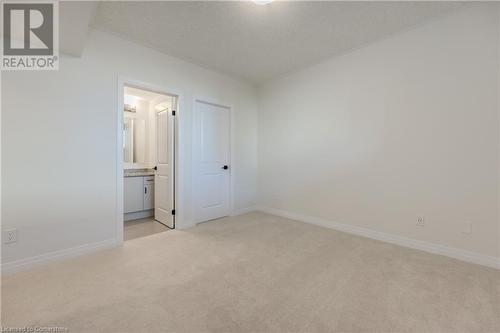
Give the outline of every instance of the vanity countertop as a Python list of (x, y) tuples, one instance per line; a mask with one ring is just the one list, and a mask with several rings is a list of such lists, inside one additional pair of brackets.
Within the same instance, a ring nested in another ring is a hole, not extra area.
[(124, 169), (124, 177), (135, 177), (152, 176), (156, 173), (155, 172), (153, 169)]

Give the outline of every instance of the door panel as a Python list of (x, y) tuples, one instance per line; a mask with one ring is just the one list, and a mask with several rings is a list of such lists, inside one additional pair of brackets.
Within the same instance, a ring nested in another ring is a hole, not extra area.
[[(196, 223), (229, 215), (230, 211), (230, 170), (229, 165), (230, 159), (230, 108), (219, 106), (200, 101), (196, 101), (194, 118), (195, 122), (194, 127), (194, 156), (195, 182), (194, 186), (195, 200), (195, 217)], [(223, 168), (226, 164), (228, 167), (227, 171)]]
[(216, 162), (227, 161), (227, 138), (224, 127), (225, 117), (225, 113), (217, 110), (205, 110), (200, 113), (201, 119), (201, 161), (206, 163), (211, 162), (218, 163)]
[(124, 177), (124, 213), (128, 213), (133, 212), (142, 211), (143, 209), (144, 188), (143, 177)]
[(156, 113), (156, 150), (157, 161), (156, 165), (157, 169), (155, 175), (155, 184), (154, 188), (155, 192), (154, 198), (155, 206), (155, 219), (171, 228), (174, 228), (174, 217), (171, 212), (174, 208), (173, 160), (173, 151), (174, 147), (173, 142), (174, 135), (173, 130), (173, 117), (170, 110), (165, 110)]
[(147, 210), (155, 208), (154, 207), (154, 192), (153, 194), (154, 189), (154, 185), (152, 184), (145, 184), (144, 187), (144, 210)]
[(219, 206), (224, 204), (224, 197), (222, 191), (213, 191), (213, 189), (222, 188), (225, 184), (225, 175), (216, 175), (208, 174), (203, 177), (205, 183), (203, 187), (202, 186), (203, 191), (202, 202), (201, 201), (202, 207), (214, 207)]

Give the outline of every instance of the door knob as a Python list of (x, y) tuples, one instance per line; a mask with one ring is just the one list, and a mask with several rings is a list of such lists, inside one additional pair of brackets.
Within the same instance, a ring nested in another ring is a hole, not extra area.
[(222, 168), (222, 169), (227, 170), (229, 168), (228, 165), (224, 165)]

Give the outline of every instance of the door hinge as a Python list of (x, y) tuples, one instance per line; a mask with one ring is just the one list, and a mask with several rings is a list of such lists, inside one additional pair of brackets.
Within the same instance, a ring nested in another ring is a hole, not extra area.
[(172, 110), (172, 115), (175, 116), (176, 115), (176, 111), (174, 110)]
[(172, 215), (175, 215), (175, 209), (171, 211)]

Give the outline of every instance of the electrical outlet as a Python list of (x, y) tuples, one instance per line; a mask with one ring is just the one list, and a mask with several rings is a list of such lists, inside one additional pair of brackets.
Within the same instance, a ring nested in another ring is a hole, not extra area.
[(472, 222), (468, 221), (466, 221), (465, 223), (464, 221), (462, 232), (464, 234), (471, 234), (472, 232)]
[(17, 229), (13, 228), (14, 229), (7, 229), (3, 231), (3, 243), (5, 243), (5, 244), (17, 242)]
[(423, 226), (421, 227), (425, 226), (425, 220), (424, 216), (417, 216), (416, 225), (419, 226)]

